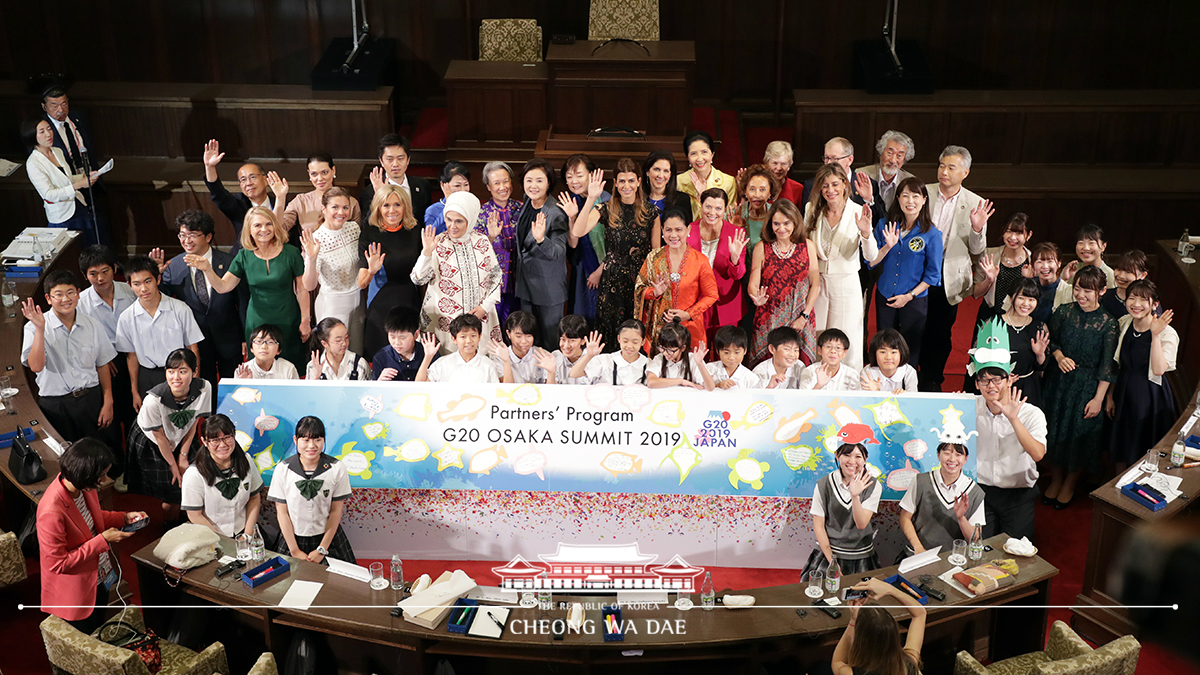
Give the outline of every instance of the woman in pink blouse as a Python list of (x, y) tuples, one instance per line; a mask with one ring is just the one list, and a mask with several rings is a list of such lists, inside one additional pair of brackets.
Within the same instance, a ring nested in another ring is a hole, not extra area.
[(715, 276), (718, 290), (718, 300), (705, 314), (706, 343), (712, 345), (716, 330), (722, 326), (735, 326), (742, 320), (745, 310), (743, 289), (741, 281), (746, 272), (746, 251), (747, 237), (745, 231), (726, 220), (727, 195), (722, 188), (709, 188), (700, 195), (701, 218), (690, 225), (687, 243), (689, 247), (704, 254), (709, 261)]

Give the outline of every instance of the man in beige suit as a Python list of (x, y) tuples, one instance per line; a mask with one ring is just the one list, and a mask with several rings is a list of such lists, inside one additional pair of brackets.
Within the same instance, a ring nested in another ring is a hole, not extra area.
[(879, 157), (879, 162), (859, 170), (877, 182), (880, 195), (886, 208), (890, 209), (895, 199), (896, 192), (901, 182), (913, 176), (910, 172), (903, 170), (903, 166), (915, 157), (915, 147), (911, 138), (902, 132), (888, 129), (881, 137), (875, 146)]
[(970, 172), (971, 156), (965, 147), (949, 145), (940, 153), (937, 183), (926, 186), (929, 196), (928, 208), (934, 225), (942, 232), (944, 247), (942, 271), (942, 286), (931, 288), (929, 293), (927, 326), (921, 351), (919, 390), (940, 392), (946, 363), (951, 351), (951, 335), (957, 315), (958, 303), (971, 294), (974, 274), (973, 267), (985, 250), (987, 220), (994, 211), (991, 202), (961, 186)]

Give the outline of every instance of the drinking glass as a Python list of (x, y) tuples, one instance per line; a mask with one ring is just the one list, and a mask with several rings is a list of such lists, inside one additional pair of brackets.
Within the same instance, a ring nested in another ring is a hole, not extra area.
[(967, 542), (962, 539), (955, 539), (953, 543), (952, 553), (948, 560), (952, 565), (961, 566), (967, 563), (966, 553), (967, 549)]
[(0, 405), (2, 405), (6, 414), (13, 415), (17, 413), (16, 407), (14, 403), (14, 398), (18, 390), (12, 386), (11, 378), (7, 375), (0, 378)]
[(824, 590), (823, 586), (824, 582), (824, 573), (821, 571), (815, 571), (810, 574), (808, 589), (805, 593), (811, 597), (815, 598), (824, 596)]
[(1159, 468), (1159, 460), (1158, 451), (1152, 448), (1146, 453), (1142, 462), (1139, 467), (1143, 471), (1152, 475), (1158, 472)]
[(239, 534), (235, 537), (236, 555), (239, 560), (248, 561), (252, 558), (252, 554), (250, 542), (250, 537), (243, 532)]
[(370, 564), (369, 569), (371, 577), (370, 585), (373, 590), (383, 590), (389, 587), (389, 581), (384, 575), (384, 566), (382, 562), (375, 562)]

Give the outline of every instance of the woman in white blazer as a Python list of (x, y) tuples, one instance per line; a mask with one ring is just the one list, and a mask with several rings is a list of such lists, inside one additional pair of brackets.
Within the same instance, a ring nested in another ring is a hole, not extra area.
[(868, 260), (874, 260), (878, 253), (877, 243), (872, 235), (872, 213), (870, 207), (864, 207), (849, 200), (849, 183), (844, 169), (837, 163), (829, 163), (817, 170), (809, 203), (805, 207), (805, 226), (816, 250), (822, 282), (822, 291), (814, 307), (817, 332), (836, 327), (846, 333), (851, 343), (845, 359), (847, 366), (861, 370), (863, 359), (864, 307), (862, 287), (859, 279), (860, 253)]
[(95, 230), (83, 196), (79, 191), (95, 182), (96, 172), (89, 177), (70, 174), (70, 168), (61, 149), (53, 147), (54, 131), (50, 122), (40, 117), (31, 117), (22, 124), (21, 133), (22, 139), (32, 150), (26, 162), (26, 169), (30, 180), (41, 197), (50, 227), (63, 227), (84, 232), (88, 244), (95, 244)]

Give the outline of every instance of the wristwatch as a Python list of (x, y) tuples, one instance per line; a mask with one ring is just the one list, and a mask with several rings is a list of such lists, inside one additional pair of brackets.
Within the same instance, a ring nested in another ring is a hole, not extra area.
[(316, 549), (316, 552), (321, 554), (322, 556), (326, 556), (328, 555), (328, 551), (324, 547), (319, 545)]

